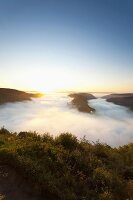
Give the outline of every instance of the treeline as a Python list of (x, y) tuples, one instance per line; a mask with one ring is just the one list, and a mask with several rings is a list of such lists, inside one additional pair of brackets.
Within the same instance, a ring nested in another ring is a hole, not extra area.
[(106, 144), (96, 143), (91, 143), (84, 138), (79, 140), (73, 135), (69, 133), (64, 133), (54, 138), (50, 134), (39, 135), (35, 132), (29, 132), (11, 133), (4, 128), (0, 128), (0, 162), (16, 169), (23, 178), (28, 180), (30, 186), (35, 193), (50, 200), (116, 200), (124, 200), (133, 198), (133, 143), (117, 148), (112, 148)]

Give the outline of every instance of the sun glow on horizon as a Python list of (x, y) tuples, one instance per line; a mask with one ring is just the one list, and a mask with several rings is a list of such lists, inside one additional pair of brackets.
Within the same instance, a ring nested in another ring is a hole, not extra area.
[(108, 77), (104, 76), (104, 78), (103, 79), (103, 75), (99, 73), (94, 69), (90, 71), (86, 70), (86, 74), (82, 69), (77, 70), (76, 72), (74, 68), (70, 69), (66, 68), (68, 67), (63, 66), (56, 67), (57, 68), (52, 67), (52, 69), (47, 68), (43, 67), (40, 71), (36, 68), (33, 69), (27, 65), (27, 72), (23, 69), (19, 70), (21, 71), (14, 72), (14, 77), (13, 79), (7, 78), (11, 76), (9, 71), (6, 72), (7, 79), (5, 83), (5, 79), (1, 80), (1, 87), (12, 88), (24, 91), (37, 91), (45, 94), (57, 92), (67, 92), (71, 91), (78, 92), (112, 92), (110, 93), (118, 92), (120, 93), (133, 92), (133, 87), (131, 83), (129, 87), (129, 84), (130, 80), (126, 82), (123, 86), (123, 79), (120, 80), (119, 83), (115, 80), (113, 82), (112, 79)]

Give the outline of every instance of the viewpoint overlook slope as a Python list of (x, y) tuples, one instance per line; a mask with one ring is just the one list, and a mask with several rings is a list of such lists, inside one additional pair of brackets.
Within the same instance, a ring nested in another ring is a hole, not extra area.
[(91, 143), (83, 137), (80, 141), (77, 137), (69, 133), (63, 133), (54, 138), (50, 134), (45, 134), (41, 136), (37, 133), (33, 132), (26, 132), (12, 133), (3, 127), (0, 131), (0, 194), (5, 196), (5, 200), (46, 200), (44, 199), (53, 200), (96, 200), (129, 200), (133, 198), (133, 161), (132, 157), (133, 151), (133, 143), (117, 148), (113, 148), (107, 144), (95, 143)]

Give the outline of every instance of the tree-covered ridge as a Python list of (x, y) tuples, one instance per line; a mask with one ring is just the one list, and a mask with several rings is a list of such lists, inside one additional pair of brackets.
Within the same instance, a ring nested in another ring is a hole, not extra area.
[(2, 104), (10, 102), (23, 101), (27, 100), (31, 100), (32, 97), (39, 97), (43, 95), (39, 93), (29, 93), (13, 89), (5, 88), (0, 88), (0, 104)]
[(96, 143), (92, 144), (84, 138), (79, 140), (73, 135), (69, 133), (64, 133), (54, 138), (48, 134), (45, 134), (41, 136), (36, 133), (29, 132), (11, 133), (3, 127), (0, 131), (0, 162), (16, 169), (22, 177), (28, 179), (30, 187), (32, 185), (32, 190), (43, 198), (54, 200), (58, 199), (59, 200), (118, 200), (133, 199), (133, 143), (117, 148), (112, 148), (106, 144)]
[(88, 104), (88, 100), (96, 99), (97, 98), (93, 95), (89, 93), (72, 93), (68, 95), (70, 96), (69, 97), (73, 98), (71, 102), (71, 105), (77, 109), (77, 110), (81, 112), (90, 113), (95, 111), (96, 110), (89, 105)]
[(125, 93), (121, 94), (112, 94), (101, 97), (107, 100), (109, 102), (115, 103), (115, 104), (127, 107), (132, 110), (133, 110), (133, 93)]

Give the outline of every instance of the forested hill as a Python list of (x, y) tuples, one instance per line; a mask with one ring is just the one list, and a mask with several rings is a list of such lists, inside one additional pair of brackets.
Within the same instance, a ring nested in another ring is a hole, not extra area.
[(112, 94), (101, 97), (104, 98), (109, 102), (116, 103), (114, 104), (125, 106), (131, 109), (132, 111), (133, 109), (133, 93), (125, 93), (121, 94)]
[(91, 107), (88, 103), (89, 100), (95, 99), (97, 98), (93, 95), (89, 93), (70, 93), (72, 94), (68, 94), (70, 95), (68, 96), (72, 98), (71, 103), (71, 105), (77, 109), (78, 111), (87, 113), (91, 113), (95, 111), (95, 109)]
[(38, 93), (32, 94), (34, 93), (29, 93), (13, 89), (5, 88), (0, 88), (0, 104), (11, 102), (22, 101), (27, 100), (31, 100), (32, 97), (39, 97), (43, 94)]

